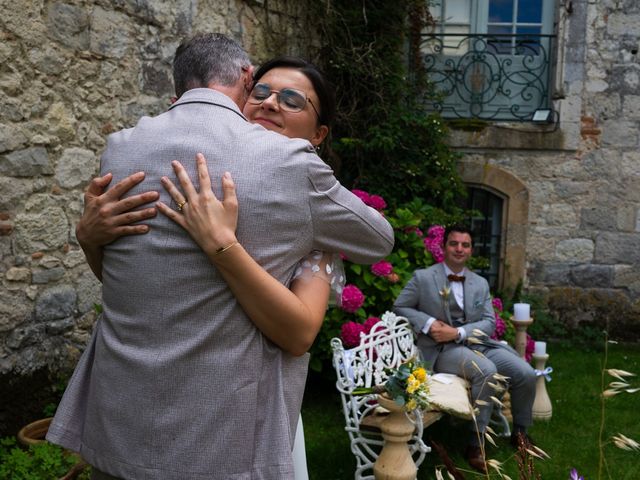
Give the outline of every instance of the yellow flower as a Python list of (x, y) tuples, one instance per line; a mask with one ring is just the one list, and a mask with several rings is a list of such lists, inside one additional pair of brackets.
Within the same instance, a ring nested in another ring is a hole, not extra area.
[(415, 399), (410, 399), (406, 404), (406, 409), (409, 411), (416, 409), (417, 405), (417, 403)]
[(423, 368), (416, 368), (412, 373), (412, 375), (422, 383), (426, 382), (427, 375), (426, 370)]
[(409, 375), (409, 376), (407, 380), (407, 384), (406, 391), (409, 394), (413, 394), (420, 386), (420, 382), (415, 378), (413, 374)]

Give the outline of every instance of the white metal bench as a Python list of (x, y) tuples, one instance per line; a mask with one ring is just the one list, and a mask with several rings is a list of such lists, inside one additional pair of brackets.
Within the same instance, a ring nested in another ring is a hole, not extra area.
[[(356, 459), (355, 480), (374, 480), (373, 467), (384, 443), (380, 431), (380, 423), (386, 417), (378, 413), (379, 409), (375, 395), (353, 396), (352, 391), (358, 387), (369, 387), (383, 384), (388, 377), (384, 369), (397, 367), (411, 358), (419, 356), (412, 328), (406, 318), (397, 316), (391, 312), (386, 312), (368, 334), (361, 334), (360, 345), (351, 349), (345, 349), (340, 338), (332, 338), (333, 364), (337, 376), (336, 387), (340, 394), (346, 424), (345, 428), (350, 439), (352, 452)], [(471, 418), (471, 407), (469, 403), (466, 380), (451, 375), (451, 382), (445, 385), (435, 381), (430, 384), (433, 396), (432, 409), (424, 412), (414, 412), (412, 420), (416, 427), (413, 435), (407, 444), (417, 467), (431, 450), (422, 440), (423, 430), (443, 416), (443, 412), (464, 418)], [(498, 409), (494, 409), (498, 417), (496, 422), (501, 428), (501, 435), (509, 435), (509, 424)]]
[[(361, 344), (353, 349), (345, 350), (339, 338), (332, 338), (331, 343), (333, 354), (333, 364), (337, 374), (336, 387), (340, 393), (346, 424), (345, 428), (351, 441), (351, 449), (356, 459), (355, 480), (373, 480), (373, 466), (384, 443), (379, 431), (379, 424), (383, 416), (375, 414), (378, 407), (376, 395), (352, 396), (353, 390), (357, 387), (368, 387), (383, 384), (387, 377), (384, 368), (395, 368), (418, 354), (411, 328), (406, 318), (387, 312), (382, 317), (382, 321), (375, 325), (369, 334), (361, 335)], [(443, 415), (438, 412), (429, 412), (424, 416), (417, 411), (414, 421), (416, 429), (409, 443), (409, 448), (417, 467), (421, 464), (425, 456), (431, 449), (421, 439), (425, 422), (430, 425)]]

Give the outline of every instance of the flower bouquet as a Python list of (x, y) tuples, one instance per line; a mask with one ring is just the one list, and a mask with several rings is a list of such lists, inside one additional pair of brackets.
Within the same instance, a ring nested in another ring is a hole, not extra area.
[(386, 369), (388, 377), (384, 384), (371, 387), (357, 387), (351, 395), (385, 394), (395, 401), (396, 404), (404, 407), (406, 411), (412, 411), (416, 409), (425, 409), (429, 403), (429, 395), (428, 376), (427, 371), (422, 362), (419, 362), (412, 358), (398, 367)]

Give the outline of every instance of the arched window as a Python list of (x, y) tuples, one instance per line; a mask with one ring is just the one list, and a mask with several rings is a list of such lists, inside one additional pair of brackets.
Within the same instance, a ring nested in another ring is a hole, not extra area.
[(503, 247), (503, 221), (504, 199), (488, 190), (477, 187), (469, 187), (469, 192), (467, 208), (473, 210), (475, 214), (468, 220), (474, 237), (474, 256), (480, 256), (489, 259), (489, 267), (476, 272), (487, 279), (492, 290), (501, 288), (501, 263)]

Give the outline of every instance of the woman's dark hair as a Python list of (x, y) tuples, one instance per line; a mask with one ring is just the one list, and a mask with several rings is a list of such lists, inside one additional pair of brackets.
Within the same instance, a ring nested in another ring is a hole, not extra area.
[(286, 56), (282, 56), (270, 60), (261, 65), (254, 73), (254, 82), (258, 82), (267, 72), (275, 68), (291, 68), (301, 71), (310, 81), (319, 99), (320, 105), (316, 106), (319, 112), (319, 123), (330, 127), (335, 119), (336, 107), (335, 93), (333, 85), (328, 81), (323, 73), (313, 64), (299, 57)]

